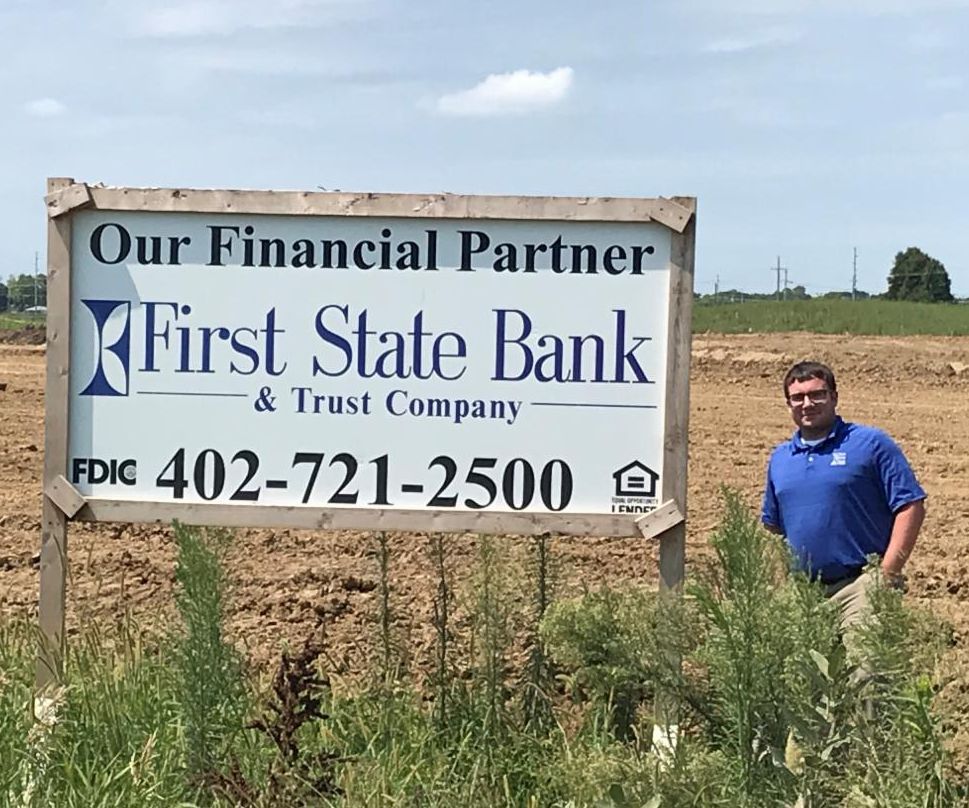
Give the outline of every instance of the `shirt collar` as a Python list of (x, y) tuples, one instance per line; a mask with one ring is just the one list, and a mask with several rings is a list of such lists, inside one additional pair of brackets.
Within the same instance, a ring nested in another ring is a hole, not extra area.
[(794, 454), (807, 451), (815, 450), (819, 450), (823, 447), (831, 440), (840, 436), (846, 427), (845, 423), (840, 416), (836, 416), (835, 421), (828, 435), (819, 443), (813, 446), (806, 445), (803, 440), (799, 429), (794, 432), (791, 441), (791, 452)]

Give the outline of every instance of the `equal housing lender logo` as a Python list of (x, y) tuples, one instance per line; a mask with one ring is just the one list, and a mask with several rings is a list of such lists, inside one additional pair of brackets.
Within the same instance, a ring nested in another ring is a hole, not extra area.
[(613, 473), (614, 493), (612, 500), (612, 512), (621, 514), (626, 513), (645, 513), (655, 508), (658, 504), (657, 487), (660, 475), (641, 461), (634, 460)]

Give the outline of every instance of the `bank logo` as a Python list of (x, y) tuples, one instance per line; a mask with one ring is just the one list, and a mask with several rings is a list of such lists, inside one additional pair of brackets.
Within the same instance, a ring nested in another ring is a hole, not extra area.
[(616, 471), (613, 475), (615, 487), (615, 497), (647, 497), (651, 498), (656, 496), (656, 485), (660, 475), (638, 460), (630, 463)]
[(88, 396), (127, 396), (129, 392), (131, 301), (82, 299), (81, 301), (91, 313), (95, 321), (97, 342), (96, 351), (96, 365), (91, 379), (79, 395)]

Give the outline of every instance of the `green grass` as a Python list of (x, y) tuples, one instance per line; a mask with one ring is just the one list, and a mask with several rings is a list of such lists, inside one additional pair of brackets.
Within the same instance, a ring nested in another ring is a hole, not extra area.
[(7, 329), (20, 329), (32, 327), (41, 328), (45, 327), (46, 321), (46, 317), (44, 313), (0, 312), (0, 330)]
[[(812, 299), (799, 301), (753, 301), (741, 304), (715, 304), (705, 301), (695, 304), (693, 314), (693, 332), (738, 333), (764, 333), (801, 331), (817, 333), (872, 335), (931, 335), (962, 336), (969, 335), (969, 304), (935, 304), (877, 300)], [(0, 330), (45, 326), (45, 314), (0, 313)]]
[[(286, 652), (271, 682), (249, 676), (222, 634), (227, 579), (222, 565), (228, 534), (177, 527), (176, 601), (182, 621), (168, 636), (148, 637), (124, 620), (104, 630), (88, 624), (71, 642), (63, 687), (57, 694), (57, 721), (33, 725), (29, 715), (35, 636), (25, 623), (0, 625), (0, 805), (21, 806), (388, 806), (486, 806), (774, 808), (807, 796), (813, 806), (940, 808), (966, 804), (949, 768), (930, 678), (942, 645), (937, 627), (906, 609), (898, 592), (881, 590), (875, 600), (878, 627), (867, 637), (869, 658), (877, 661), (876, 713), (865, 712), (866, 692), (855, 683), (855, 668), (837, 638), (837, 617), (816, 586), (785, 574), (787, 560), (779, 539), (763, 532), (736, 497), (728, 497), (724, 521), (712, 540), (719, 565), (681, 601), (671, 601), (643, 588), (592, 591), (577, 599), (556, 600), (549, 585), (548, 542), (537, 547), (539, 564), (517, 570), (495, 540), (479, 540), (478, 568), (459, 597), (451, 595), (449, 539), (430, 548), (441, 582), (436, 624), (448, 641), (434, 675), (404, 671), (395, 653), (393, 570), (388, 552), (374, 553), (381, 582), (369, 641), (381, 662), (368, 680), (349, 687), (328, 670), (325, 636), (310, 638), (301, 650)], [(535, 590), (531, 617), (544, 613), (538, 633), (556, 677), (516, 678), (510, 664), (509, 629), (522, 618), (512, 610), (511, 586)], [(675, 702), (681, 735), (674, 755), (660, 756), (650, 742), (659, 695), (664, 705)], [(531, 720), (526, 688), (546, 688), (548, 720)], [(466, 604), (471, 643), (454, 636), (460, 602)], [(800, 762), (787, 761), (783, 744), (793, 728), (801, 745)], [(446, 711), (428, 700), (446, 698)]]
[(693, 328), (695, 333), (709, 332), (722, 333), (760, 333), (801, 331), (817, 333), (870, 335), (934, 335), (957, 336), (969, 335), (969, 305), (915, 303), (881, 300), (854, 301), (837, 299), (815, 299), (803, 301), (756, 301), (740, 304), (722, 304), (698, 303), (693, 309)]

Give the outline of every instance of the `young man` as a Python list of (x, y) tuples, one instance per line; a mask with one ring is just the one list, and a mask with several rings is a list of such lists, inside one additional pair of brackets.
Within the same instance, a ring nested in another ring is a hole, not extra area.
[(761, 521), (769, 530), (784, 535), (800, 568), (825, 585), (827, 594), (842, 606), (842, 625), (847, 631), (859, 623), (866, 606), (867, 576), (862, 574), (869, 555), (880, 556), (882, 573), (889, 583), (902, 587), (904, 566), (914, 547), (924, 516), (924, 493), (901, 450), (882, 430), (843, 421), (837, 413), (838, 395), (834, 374), (828, 366), (815, 362), (800, 362), (789, 370), (783, 381), (784, 396), (797, 429), (791, 439), (779, 445), (770, 457)]

